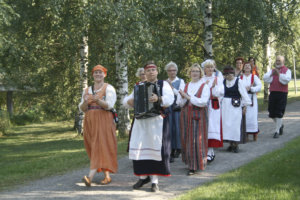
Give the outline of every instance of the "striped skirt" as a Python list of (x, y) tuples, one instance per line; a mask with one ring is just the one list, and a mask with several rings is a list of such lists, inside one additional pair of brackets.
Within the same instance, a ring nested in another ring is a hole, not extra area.
[(207, 138), (208, 132), (208, 123), (207, 108), (205, 107), (202, 108), (194, 106), (189, 103), (182, 108), (180, 122), (181, 133), (182, 155), (182, 161), (188, 166), (190, 170), (204, 170), (206, 166), (207, 160), (208, 136)]

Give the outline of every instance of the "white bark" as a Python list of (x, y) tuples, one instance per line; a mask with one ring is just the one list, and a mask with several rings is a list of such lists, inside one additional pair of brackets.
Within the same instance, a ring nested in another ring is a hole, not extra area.
[[(82, 39), (82, 43), (80, 46), (80, 88), (78, 96), (80, 99), (82, 94), (83, 89), (88, 87), (87, 71), (88, 67), (88, 38), (87, 36), (83, 36)], [(81, 134), (83, 129), (83, 123), (84, 113), (80, 111), (79, 111), (78, 115), (75, 117), (75, 121), (74, 128), (77, 130), (78, 134)]]
[(119, 122), (118, 126), (119, 134), (122, 137), (128, 134), (130, 126), (129, 114), (129, 110), (121, 105), (122, 105), (122, 101), (128, 93), (128, 73), (127, 58), (126, 49), (122, 43), (120, 42), (119, 44), (115, 46), (116, 58), (116, 64), (117, 80), (116, 87), (117, 95), (117, 109), (119, 117)]
[(213, 57), (212, 40), (213, 42), (212, 29), (212, 0), (205, 0), (205, 4), (204, 21), (205, 28), (204, 31), (204, 45), (205, 53), (204, 57), (207, 58), (211, 58)]

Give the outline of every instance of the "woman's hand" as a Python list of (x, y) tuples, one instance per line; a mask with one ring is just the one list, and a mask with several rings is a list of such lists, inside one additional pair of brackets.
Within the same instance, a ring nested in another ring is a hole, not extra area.
[(185, 99), (190, 100), (190, 96), (186, 93), (181, 90), (179, 92), (183, 99), (184, 97)]

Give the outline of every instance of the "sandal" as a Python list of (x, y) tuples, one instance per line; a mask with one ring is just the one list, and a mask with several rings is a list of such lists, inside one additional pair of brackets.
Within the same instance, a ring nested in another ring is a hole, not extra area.
[(109, 178), (105, 177), (101, 182), (101, 185), (106, 185), (110, 183), (111, 183), (111, 178)]
[(91, 186), (91, 181), (89, 177), (85, 176), (84, 176), (82, 180), (88, 188), (89, 187)]

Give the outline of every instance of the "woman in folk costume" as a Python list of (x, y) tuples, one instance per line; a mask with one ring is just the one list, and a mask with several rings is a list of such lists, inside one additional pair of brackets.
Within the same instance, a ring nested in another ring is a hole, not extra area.
[(252, 74), (252, 68), (250, 62), (248, 62), (244, 64), (243, 71), (243, 75), (241, 75), (240, 79), (242, 80), (243, 84), (246, 88), (248, 95), (252, 102), (251, 105), (247, 106), (246, 115), (245, 113), (246, 119), (246, 128), (247, 138), (249, 134), (253, 135), (253, 140), (255, 141), (257, 140), (257, 136), (259, 132), (258, 125), (258, 112), (257, 93), (260, 92), (262, 85), (260, 80), (257, 76)]
[[(158, 184), (158, 176), (170, 176), (170, 165), (169, 161), (170, 157), (171, 145), (168, 122), (161, 114), (159, 114), (146, 118), (139, 118), (135, 115), (135, 121), (132, 128), (129, 150), (129, 159), (133, 160), (133, 166), (134, 174), (140, 178), (133, 186), (134, 189), (138, 189), (151, 180), (152, 183), (150, 191), (155, 192), (159, 191)], [(163, 108), (169, 107), (174, 101), (174, 94), (169, 84), (165, 81), (157, 80), (158, 70), (156, 66), (152, 60), (144, 66), (147, 82), (142, 84), (157, 84), (159, 88), (157, 94), (153, 93), (149, 99), (149, 103), (157, 103), (161, 112)], [(139, 99), (134, 98), (139, 95), (133, 93), (123, 100), (124, 107), (134, 107), (139, 103)]]
[(205, 76), (201, 80), (206, 83), (209, 86), (210, 90), (210, 99), (208, 105), (208, 150), (207, 159), (208, 163), (213, 161), (215, 157), (214, 148), (218, 148), (223, 147), (223, 140), (221, 128), (221, 115), (220, 98), (223, 96), (224, 92), (223, 78), (215, 76), (215, 64), (214, 60), (208, 59), (203, 64)]
[(222, 109), (222, 126), (223, 140), (231, 143), (227, 150), (237, 153), (239, 152), (238, 144), (243, 142), (245, 137), (241, 129), (242, 116), (242, 112), (246, 112), (246, 106), (250, 105), (251, 101), (247, 93), (247, 91), (239, 77), (235, 77), (235, 70), (230, 66), (226, 66), (224, 69), (223, 74), (225, 78), (223, 82), (224, 86), (224, 96), (221, 103)]
[(244, 62), (244, 59), (241, 57), (237, 57), (235, 60), (235, 66), (236, 66), (234, 70), (235, 70), (235, 75), (236, 77), (240, 77), (242, 75), (242, 71)]
[(252, 68), (251, 74), (252, 72), (252, 74), (257, 76), (259, 79), (259, 70), (257, 66), (256, 67), (256, 62), (254, 57), (249, 57), (248, 59), (248, 63), (249, 61)]
[(184, 80), (177, 77), (178, 68), (176, 63), (172, 62), (169, 62), (165, 67), (166, 72), (167, 70), (168, 77), (167, 82), (169, 83), (173, 90), (175, 99), (174, 102), (170, 107), (166, 109), (167, 111), (165, 112), (168, 112), (167, 117), (169, 120), (169, 127), (171, 139), (171, 146), (172, 148), (170, 160), (171, 163), (174, 162), (174, 158), (178, 158), (181, 153), (180, 124), (180, 108), (181, 107), (176, 104), (177, 97), (179, 94), (179, 89), (183, 90), (185, 85)]
[(114, 87), (103, 81), (107, 74), (107, 69), (100, 65), (96, 65), (92, 70), (92, 75), (94, 79), (94, 84), (83, 91), (81, 103), (79, 105), (80, 110), (85, 111), (84, 126), (84, 142), (87, 154), (90, 160), (90, 171), (88, 176), (84, 176), (83, 180), (86, 186), (91, 186), (91, 183), (96, 172), (104, 172), (105, 178), (101, 182), (101, 184), (107, 184), (111, 183), (110, 172), (116, 173), (118, 167), (117, 156), (117, 149), (116, 128), (113, 116), (109, 110), (112, 109), (116, 101), (116, 93)]
[(182, 108), (181, 113), (181, 121), (180, 125), (181, 129), (182, 159), (184, 163), (188, 165), (189, 170), (187, 175), (193, 175), (198, 170), (204, 170), (206, 166), (207, 160), (207, 133), (208, 127), (207, 110), (207, 106), (210, 95), (210, 90), (207, 84), (206, 84), (200, 80), (204, 73), (199, 64), (197, 62), (191, 66), (190, 71), (191, 82), (187, 83), (185, 87), (184, 91), (180, 90), (177, 102)]

